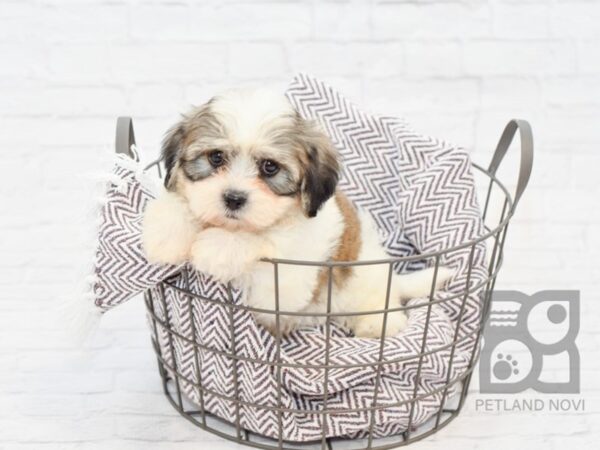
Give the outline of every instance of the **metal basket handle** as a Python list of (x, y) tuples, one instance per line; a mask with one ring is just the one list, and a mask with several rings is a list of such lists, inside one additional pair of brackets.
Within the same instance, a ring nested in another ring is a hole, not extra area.
[(489, 173), (495, 176), (496, 172), (513, 140), (518, 129), (520, 134), (521, 152), (519, 173), (512, 210), (513, 213), (529, 181), (532, 169), (534, 150), (533, 137), (531, 127), (527, 121), (519, 119), (512, 119), (506, 126), (501, 136), (488, 169)]
[(132, 145), (135, 145), (135, 137), (133, 128), (132, 117), (122, 116), (117, 119), (115, 147), (117, 153), (124, 154), (136, 160), (136, 156), (131, 149)]

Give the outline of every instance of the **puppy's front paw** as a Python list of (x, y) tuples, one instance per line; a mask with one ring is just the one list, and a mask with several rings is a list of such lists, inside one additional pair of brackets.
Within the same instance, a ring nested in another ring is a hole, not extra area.
[[(362, 316), (358, 317), (353, 330), (356, 337), (369, 338), (380, 338), (381, 336), (383, 324), (383, 314), (371, 314), (373, 315)], [(408, 321), (406, 314), (402, 311), (388, 313), (385, 337), (395, 336), (407, 328)]]
[(144, 214), (142, 236), (143, 246), (147, 259), (152, 263), (171, 264), (175, 265), (183, 263), (187, 260), (196, 230), (190, 213), (184, 200), (176, 194), (170, 192), (166, 192), (156, 199), (149, 201)]
[(224, 283), (239, 278), (251, 271), (260, 258), (267, 256), (268, 251), (265, 244), (258, 236), (244, 232), (235, 232), (217, 228), (208, 228), (198, 234), (192, 246), (191, 253), (191, 262), (197, 270), (213, 276)]

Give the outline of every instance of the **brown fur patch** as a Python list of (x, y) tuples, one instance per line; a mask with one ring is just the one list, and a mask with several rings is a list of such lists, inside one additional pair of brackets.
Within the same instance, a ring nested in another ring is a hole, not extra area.
[[(345, 195), (341, 191), (336, 191), (335, 200), (344, 220), (344, 229), (335, 252), (331, 257), (331, 261), (357, 261), (362, 244), (361, 237), (361, 229), (360, 222), (355, 207)], [(336, 287), (341, 287), (344, 282), (352, 275), (352, 267), (346, 266), (338, 266), (333, 268), (332, 273), (332, 281)], [(322, 292), (327, 289), (328, 277), (328, 268), (322, 268), (319, 273), (317, 285), (313, 293), (312, 301), (317, 302)]]

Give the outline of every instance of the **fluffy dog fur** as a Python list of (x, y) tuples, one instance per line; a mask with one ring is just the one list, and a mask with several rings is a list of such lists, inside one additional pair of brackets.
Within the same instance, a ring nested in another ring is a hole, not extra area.
[[(275, 310), (274, 267), (260, 258), (282, 258), (312, 261), (342, 261), (375, 260), (389, 258), (380, 244), (375, 224), (368, 215), (357, 211), (345, 196), (336, 189), (340, 167), (337, 153), (328, 137), (313, 123), (303, 120), (284, 97), (262, 90), (229, 92), (192, 111), (168, 132), (163, 145), (163, 154), (167, 172), (165, 183), (168, 192), (149, 204), (145, 214), (143, 231), (144, 247), (151, 262), (176, 264), (189, 260), (198, 270), (208, 273), (225, 282), (233, 281), (245, 289), (248, 306)], [(356, 267), (336, 267), (332, 269), (332, 312), (341, 313), (384, 309), (388, 274), (386, 265), (367, 265)], [(321, 267), (278, 264), (280, 310), (323, 314), (327, 307), (328, 270)], [(405, 275), (393, 275), (389, 307), (398, 307), (404, 299), (429, 295), (433, 278), (434, 268)], [(380, 337), (383, 319), (382, 314), (339, 317), (359, 337)], [(299, 327), (323, 322), (323, 317), (281, 316), (280, 325), (283, 334)], [(403, 312), (389, 313), (385, 335), (395, 335), (406, 327), (407, 319)], [(257, 321), (271, 331), (275, 332), (275, 314), (255, 314)], [(436, 286), (440, 287), (452, 274), (448, 268), (439, 267)]]

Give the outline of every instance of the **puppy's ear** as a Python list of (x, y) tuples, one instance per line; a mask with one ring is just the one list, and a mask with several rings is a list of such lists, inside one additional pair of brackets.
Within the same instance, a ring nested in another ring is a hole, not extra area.
[(185, 134), (183, 122), (179, 122), (168, 131), (163, 141), (161, 150), (166, 172), (164, 182), (165, 187), (169, 190), (173, 190), (174, 183), (173, 182), (173, 173), (175, 172), (182, 149), (183, 139)]
[(301, 199), (304, 210), (307, 217), (315, 217), (322, 204), (334, 194), (339, 178), (339, 167), (338, 154), (331, 141), (325, 134), (316, 128), (316, 126), (310, 125), (310, 131), (305, 137), (305, 146), (307, 157), (307, 164), (301, 186)]

